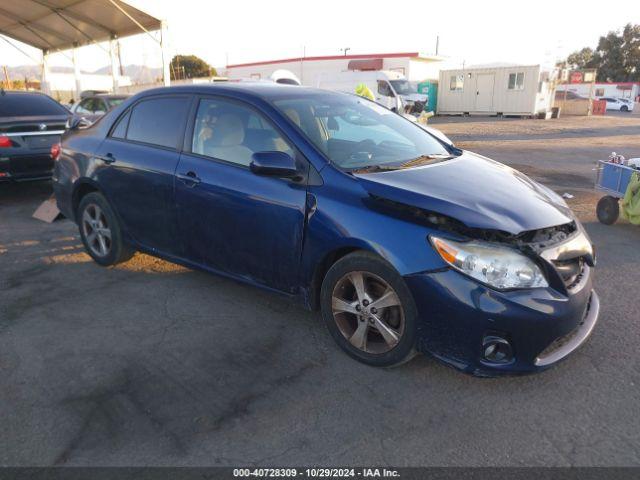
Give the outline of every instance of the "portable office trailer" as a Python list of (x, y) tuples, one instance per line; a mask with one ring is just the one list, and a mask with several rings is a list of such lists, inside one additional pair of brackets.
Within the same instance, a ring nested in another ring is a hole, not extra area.
[(441, 70), (438, 91), (437, 113), (442, 114), (514, 115), (521, 116), (530, 116), (549, 112), (552, 108), (554, 92), (554, 85), (548, 72), (542, 72), (539, 64), (530, 66), (509, 66), (447, 70)]

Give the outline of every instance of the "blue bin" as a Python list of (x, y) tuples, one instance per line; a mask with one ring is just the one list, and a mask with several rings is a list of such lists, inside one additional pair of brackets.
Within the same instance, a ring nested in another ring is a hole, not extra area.
[(607, 192), (611, 195), (617, 197), (623, 197), (625, 193), (632, 175), (636, 170), (632, 168), (621, 165), (603, 161), (600, 161), (598, 178), (596, 183), (596, 187)]

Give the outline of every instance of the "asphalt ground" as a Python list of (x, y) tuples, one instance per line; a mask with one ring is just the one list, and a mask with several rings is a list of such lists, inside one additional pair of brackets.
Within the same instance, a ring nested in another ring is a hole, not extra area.
[(541, 374), (493, 379), (474, 379), (422, 355), (402, 367), (385, 370), (363, 366), (340, 352), (323, 327), (319, 313), (310, 313), (274, 294), (141, 255), (116, 268), (101, 268), (84, 255), (75, 224), (65, 220), (49, 225), (30, 218), (35, 209), (52, 192), (49, 182), (0, 186), (0, 466), (77, 465), (87, 466), (218, 465), (568, 466), (640, 466), (640, 319), (637, 288), (640, 283), (640, 228), (621, 221), (612, 226), (601, 225), (593, 218), (598, 194), (592, 191), (594, 161), (613, 151), (640, 157), (640, 119), (634, 115), (599, 119), (561, 119), (553, 121), (439, 118), (433, 123), (462, 146), (517, 167), (561, 192), (575, 195), (570, 201), (595, 243), (599, 257), (595, 284), (601, 299), (601, 318), (589, 342), (565, 361)]

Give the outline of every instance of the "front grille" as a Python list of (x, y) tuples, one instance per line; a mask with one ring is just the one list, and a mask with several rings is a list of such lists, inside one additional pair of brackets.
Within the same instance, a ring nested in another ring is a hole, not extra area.
[(576, 258), (565, 260), (556, 260), (552, 262), (560, 275), (567, 289), (570, 290), (579, 284), (585, 272), (585, 263), (583, 257), (576, 257)]

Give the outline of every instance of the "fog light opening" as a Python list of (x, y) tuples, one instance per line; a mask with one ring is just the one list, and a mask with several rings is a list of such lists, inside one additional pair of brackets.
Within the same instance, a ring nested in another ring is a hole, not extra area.
[(508, 340), (502, 337), (494, 335), (488, 335), (483, 338), (482, 344), (484, 359), (493, 363), (507, 363), (513, 360), (513, 350)]

